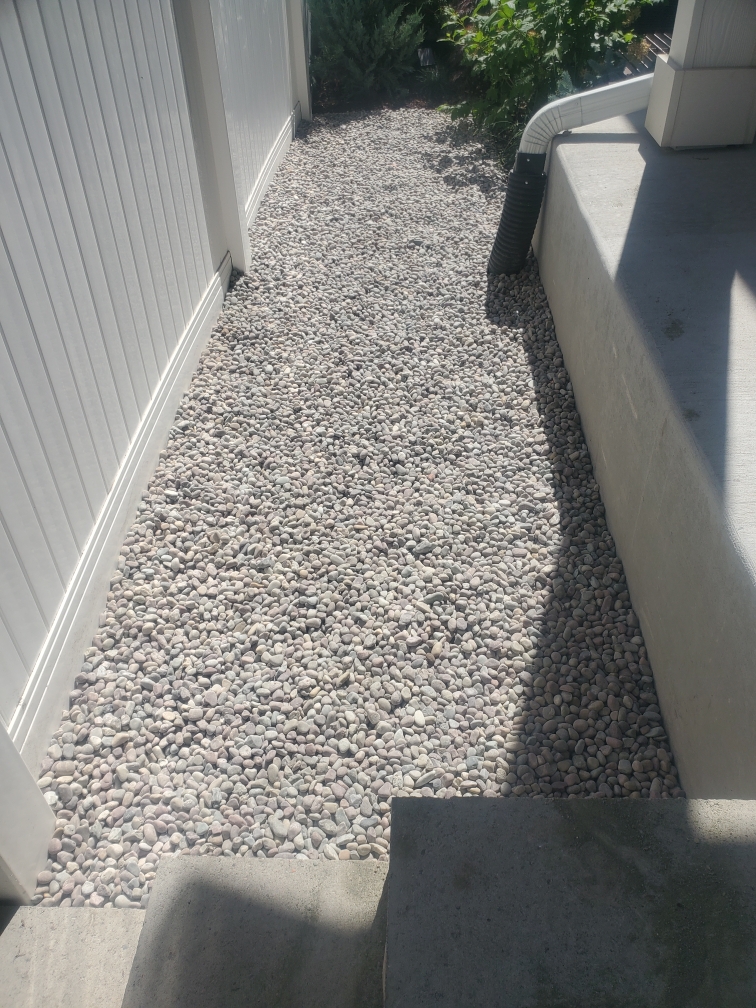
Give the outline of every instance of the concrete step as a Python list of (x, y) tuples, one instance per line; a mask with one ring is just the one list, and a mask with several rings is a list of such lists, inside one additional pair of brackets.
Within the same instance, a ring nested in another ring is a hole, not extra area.
[(0, 1008), (200, 1008), (381, 1008), (385, 929), (385, 882), (388, 865), (376, 862), (308, 862), (279, 860), (178, 857), (161, 861), (147, 911), (25, 907), (9, 911), (10, 919), (0, 937)]
[(12, 1008), (117, 1008), (121, 1007), (145, 914), (135, 910), (118, 910), (104, 911), (90, 908), (20, 907), (14, 910), (6, 908), (7, 923), (0, 936), (0, 1006)]
[(656, 1008), (752, 1008), (756, 1001), (756, 801), (495, 801), (483, 799), (396, 799), (392, 807), (392, 852), (389, 875), (385, 1008), (583, 1008)]
[(123, 1008), (288, 1008), (382, 1008), (382, 972), (385, 944), (385, 884), (387, 864), (376, 862), (346, 862), (180, 857), (161, 861), (123, 1001)]

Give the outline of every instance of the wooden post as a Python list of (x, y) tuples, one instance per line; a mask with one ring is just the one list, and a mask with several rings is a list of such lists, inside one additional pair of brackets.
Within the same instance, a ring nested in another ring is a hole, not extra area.
[(669, 56), (657, 59), (645, 126), (662, 147), (700, 147), (750, 144), (756, 131), (756, 2), (752, 0), (680, 0), (676, 17)]

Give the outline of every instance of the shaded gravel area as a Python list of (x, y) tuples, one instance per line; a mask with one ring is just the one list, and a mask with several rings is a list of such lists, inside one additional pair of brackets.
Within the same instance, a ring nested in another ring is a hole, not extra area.
[(681, 795), (642, 637), (608, 527), (536, 268), (487, 284), (484, 268), (503, 200), (503, 181), (489, 150), (437, 113), (407, 109), (357, 116), (327, 115), (302, 131), (270, 187), (253, 233), (254, 267), (235, 281), (124, 547), (101, 620), (38, 782), (59, 819), (35, 901), (44, 905), (145, 906), (160, 857), (179, 855), (357, 859), (388, 857), (393, 795), (521, 797), (542, 800), (595, 797), (667, 798)]

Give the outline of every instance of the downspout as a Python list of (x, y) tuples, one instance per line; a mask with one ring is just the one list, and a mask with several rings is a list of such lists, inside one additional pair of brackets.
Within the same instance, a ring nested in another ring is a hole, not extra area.
[(562, 131), (645, 109), (648, 104), (653, 77), (651, 73), (614, 84), (575, 94), (548, 104), (535, 113), (524, 130), (514, 166), (509, 176), (504, 206), (487, 271), (493, 275), (517, 273), (523, 268), (538, 219), (547, 180), (545, 165), (550, 144), (554, 137)]

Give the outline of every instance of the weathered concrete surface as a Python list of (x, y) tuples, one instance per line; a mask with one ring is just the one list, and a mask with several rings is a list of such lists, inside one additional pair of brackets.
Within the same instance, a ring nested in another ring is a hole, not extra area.
[(591, 800), (538, 801), (394, 799), (388, 902), (386, 1008), (715, 1008), (751, 1008), (756, 1002), (756, 802)]
[(0, 1007), (10, 1008), (121, 1008), (123, 996), (145, 916), (141, 911), (115, 910), (105, 912), (91, 908), (22, 907), (17, 909), (0, 936)]
[(607, 512), (648, 649), (664, 717), (687, 794), (692, 797), (756, 798), (756, 689), (753, 682), (756, 647), (756, 239), (756, 147), (678, 151), (660, 149), (642, 126), (643, 114), (584, 127), (554, 141), (548, 187), (536, 243), (539, 266)]
[(161, 861), (122, 1008), (339, 1008), (379, 1008), (382, 1004), (382, 970), (385, 942), (385, 907), (383, 895), (387, 864), (375, 862), (343, 862), (183, 857)]

